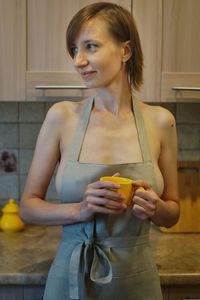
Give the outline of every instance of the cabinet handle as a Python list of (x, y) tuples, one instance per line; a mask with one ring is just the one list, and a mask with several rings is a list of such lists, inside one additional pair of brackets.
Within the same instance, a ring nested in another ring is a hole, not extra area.
[(43, 90), (48, 89), (87, 89), (87, 87), (86, 86), (76, 85), (78, 86), (72, 85), (65, 85), (59, 86), (53, 85), (55, 86), (51, 85), (53, 86), (43, 85), (39, 85), (41, 86), (35, 86), (35, 89), (39, 89)]
[[(89, 89), (85, 86), (81, 85), (39, 85), (35, 86), (35, 89), (40, 90), (41, 90), (43, 94), (43, 97), (45, 97), (45, 91), (48, 90), (80, 90), (81, 92), (81, 96), (78, 97), (78, 96), (73, 99), (83, 99), (84, 94), (83, 94), (85, 89)], [(55, 101), (55, 98), (57, 97), (50, 96), (49, 95), (48, 100)], [(67, 96), (63, 97), (64, 96), (59, 96), (59, 100), (66, 99)]]
[(175, 86), (171, 88), (172, 90), (177, 91), (200, 91), (200, 87), (194, 87), (180, 86)]

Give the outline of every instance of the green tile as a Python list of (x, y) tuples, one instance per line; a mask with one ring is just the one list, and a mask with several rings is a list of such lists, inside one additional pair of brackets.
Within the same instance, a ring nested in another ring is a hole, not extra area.
[(16, 123), (11, 124), (3, 123), (1, 124), (0, 125), (0, 148), (18, 148), (18, 124)]
[(39, 122), (43, 122), (45, 114), (44, 103), (30, 102), (23, 102), (19, 104), (19, 121), (22, 122), (28, 122), (26, 123), (35, 122), (33, 123)]
[(20, 149), (34, 149), (36, 144), (37, 139), (41, 126), (41, 124), (29, 123), (21, 123), (19, 126), (19, 137)]
[(10, 122), (8, 123), (14, 122), (18, 122), (18, 103), (14, 102), (0, 102), (0, 123), (5, 122)]

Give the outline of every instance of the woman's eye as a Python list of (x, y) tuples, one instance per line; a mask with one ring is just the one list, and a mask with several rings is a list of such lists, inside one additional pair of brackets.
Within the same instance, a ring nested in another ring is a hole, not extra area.
[(72, 56), (74, 57), (77, 52), (77, 47), (72, 47), (71, 50)]
[(87, 44), (87, 49), (92, 49), (93, 50), (94, 48), (94, 51), (97, 47), (97, 45), (92, 43), (88, 43), (90, 44)]

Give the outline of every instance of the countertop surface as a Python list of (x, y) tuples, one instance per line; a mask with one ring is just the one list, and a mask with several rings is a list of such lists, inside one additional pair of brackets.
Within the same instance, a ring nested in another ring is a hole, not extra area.
[[(26, 226), (25, 230), (19, 233), (9, 234), (0, 231), (0, 251), (1, 255), (0, 264), (0, 284), (33, 284), (40, 285), (45, 284), (47, 274), (61, 237), (61, 227), (44, 227), (32, 226)], [(200, 234), (188, 233), (189, 234), (171, 233), (163, 233), (158, 229), (152, 226), (150, 237), (161, 282), (164, 285), (175, 285), (190, 284), (195, 285), (200, 284)]]

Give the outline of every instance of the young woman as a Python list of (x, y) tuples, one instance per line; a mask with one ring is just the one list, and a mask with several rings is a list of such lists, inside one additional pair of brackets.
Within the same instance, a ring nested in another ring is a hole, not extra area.
[[(74, 61), (74, 66), (89, 89), (94, 89), (94, 96), (79, 103), (65, 101), (54, 104), (47, 114), (39, 135), (32, 163), (21, 202), (21, 215), (26, 222), (47, 225), (63, 225), (63, 237), (49, 273), (44, 296), (45, 300), (89, 299), (94, 300), (120, 299), (133, 300), (162, 300), (160, 284), (149, 241), (148, 235), (151, 221), (159, 226), (171, 226), (177, 222), (179, 214), (176, 165), (177, 147), (175, 121), (170, 112), (160, 107), (150, 106), (137, 99), (134, 95), (134, 90), (138, 90), (142, 82), (143, 58), (138, 34), (135, 23), (130, 13), (120, 6), (110, 3), (99, 2), (82, 8), (72, 19), (67, 30), (67, 48)], [(120, 176), (132, 178), (134, 187), (142, 186), (144, 190), (138, 189), (133, 196), (131, 208), (121, 203), (123, 197), (114, 191), (119, 186), (109, 182), (99, 181), (100, 177), (106, 175)], [(57, 163), (59, 163), (56, 180), (56, 185), (62, 203), (50, 203), (43, 200)], [(107, 208), (109, 204), (116, 208)]]

